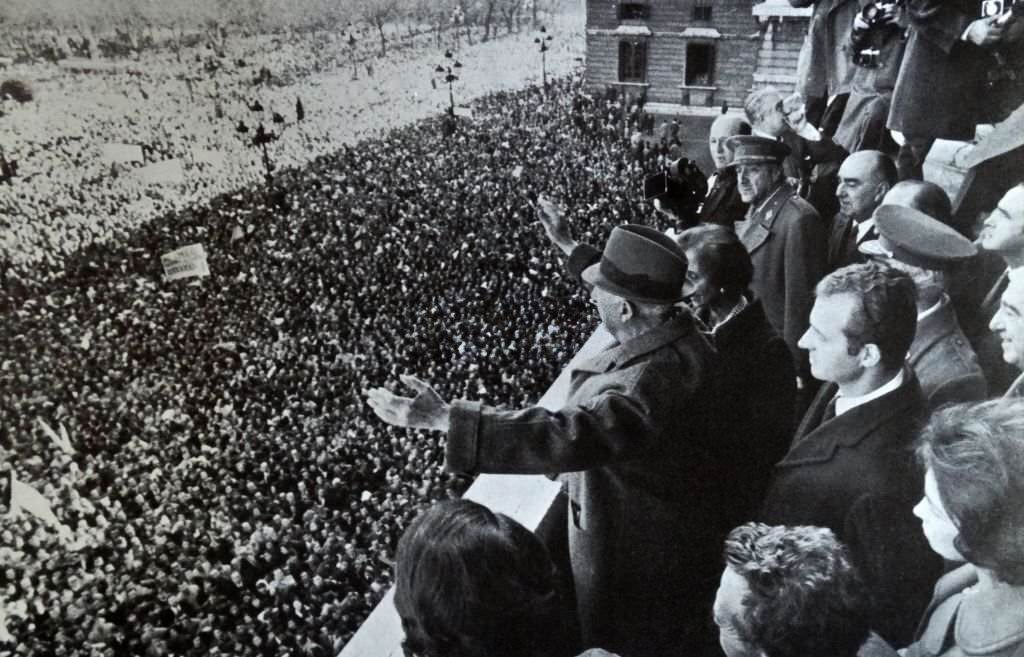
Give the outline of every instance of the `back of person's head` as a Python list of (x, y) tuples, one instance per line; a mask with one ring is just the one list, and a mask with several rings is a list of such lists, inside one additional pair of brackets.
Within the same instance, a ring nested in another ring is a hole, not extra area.
[(815, 291), (818, 297), (846, 294), (859, 300), (844, 331), (849, 343), (851, 356), (867, 344), (874, 344), (879, 348), (881, 365), (887, 371), (896, 371), (901, 367), (915, 336), (917, 319), (917, 291), (915, 283), (908, 274), (885, 264), (873, 261), (867, 263), (851, 265), (834, 271), (819, 282)]
[(934, 183), (928, 181), (914, 180), (905, 180), (894, 184), (883, 200), (883, 205), (897, 205), (918, 210), (948, 226), (952, 220), (952, 205), (948, 195), (941, 187)]
[(747, 118), (751, 125), (755, 127), (760, 124), (767, 111), (781, 100), (781, 93), (774, 87), (768, 86), (763, 88), (755, 90), (748, 95), (744, 102), (744, 111)]
[(696, 259), (696, 266), (708, 279), (712, 287), (717, 288), (726, 299), (736, 300), (746, 292), (753, 278), (753, 266), (749, 253), (734, 232), (720, 225), (708, 224), (686, 230), (678, 236), (677, 241), (681, 248), (688, 253), (692, 251)]
[(920, 436), (918, 454), (923, 464), (933, 475), (943, 507), (959, 532), (955, 544), (958, 551), (973, 564), (991, 570), (999, 580), (1017, 586), (1024, 586), (1024, 398), (1005, 398), (986, 402), (961, 404), (943, 408), (933, 414)]
[(403, 646), (407, 653), (425, 657), (533, 657), (557, 654), (561, 647), (559, 597), (555, 589), (555, 570), (546, 548), (535, 535), (514, 520), (469, 500), (449, 500), (433, 505), (415, 519), (400, 539), (396, 556), (395, 602), (406, 636)]
[(831, 657), (854, 657), (869, 635), (868, 598), (865, 586), (851, 562), (847, 550), (828, 528), (803, 526), (770, 526), (760, 523), (748, 523), (732, 530), (725, 541), (724, 554), (726, 566), (743, 579), (746, 585), (738, 617), (733, 619), (734, 628), (748, 648), (746, 654), (762, 654), (766, 657), (806, 657), (810, 655), (827, 655)]

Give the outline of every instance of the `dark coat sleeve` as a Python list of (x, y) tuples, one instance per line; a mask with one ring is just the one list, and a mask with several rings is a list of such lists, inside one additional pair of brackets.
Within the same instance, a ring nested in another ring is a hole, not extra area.
[(948, 379), (936, 388), (931, 394), (927, 401), (929, 409), (936, 409), (946, 404), (973, 401), (984, 401), (987, 397), (987, 383), (983, 375), (979, 373), (971, 373), (958, 376)]
[(873, 611), (871, 627), (893, 645), (906, 645), (912, 641), (915, 628), (930, 598), (933, 587), (941, 572), (941, 560), (930, 548), (912, 511), (913, 503), (910, 499), (868, 494), (862, 497), (851, 506), (846, 518), (843, 540), (850, 548), (851, 558), (860, 571), (871, 594)]
[[(665, 416), (680, 410), (666, 399), (665, 389), (675, 389), (677, 395), (687, 393), (678, 389), (679, 381), (694, 381), (696, 376), (668, 377), (662, 372), (663, 364), (643, 361), (621, 371), (604, 388), (583, 402), (554, 412), (538, 406), (516, 411), (503, 411), (474, 402), (458, 401), (453, 403), (446, 452), (446, 465), (450, 471), (532, 474), (578, 471), (600, 466), (638, 456), (654, 446), (664, 433), (662, 427), (673, 425), (672, 418)], [(687, 365), (676, 362), (673, 366), (684, 372)]]
[(907, 0), (906, 7), (912, 26), (920, 36), (948, 54), (959, 41), (967, 27), (977, 16), (964, 12), (962, 3), (945, 0)]
[(570, 254), (566, 263), (566, 267), (569, 275), (582, 285), (582, 273), (586, 268), (600, 260), (601, 256), (601, 251), (590, 245), (586, 244), (579, 244)]
[(809, 316), (813, 302), (813, 288), (827, 271), (827, 240), (823, 223), (814, 211), (809, 208), (804, 212), (790, 204), (783, 212), (803, 212), (797, 221), (787, 222), (787, 233), (784, 237), (785, 245), (784, 259), (786, 268), (785, 285), (785, 307), (783, 336), (801, 372), (806, 369), (806, 352), (799, 348), (797, 343), (809, 326)]

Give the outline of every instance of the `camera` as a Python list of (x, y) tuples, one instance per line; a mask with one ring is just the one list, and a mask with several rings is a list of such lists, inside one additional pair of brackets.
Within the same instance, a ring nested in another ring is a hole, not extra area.
[(983, 18), (989, 18), (999, 16), (1005, 12), (1005, 0), (981, 0), (980, 16)]
[[(898, 2), (891, 2), (889, 3), (871, 3), (864, 7), (861, 13), (862, 18), (867, 25), (869, 29), (881, 22), (884, 22), (888, 17), (892, 16)], [(1000, 2), (1003, 0), (994, 0)]]
[(856, 51), (853, 56), (853, 60), (855, 65), (866, 68), (876, 68), (880, 67), (880, 49), (876, 48), (867, 48)]

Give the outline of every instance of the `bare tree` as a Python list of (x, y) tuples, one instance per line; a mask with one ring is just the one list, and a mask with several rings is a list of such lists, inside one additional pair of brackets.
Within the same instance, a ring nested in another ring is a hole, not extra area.
[(385, 57), (387, 53), (387, 40), (384, 30), (384, 26), (398, 17), (401, 0), (360, 0), (357, 12), (360, 18), (374, 27), (378, 32), (380, 43), (380, 57)]

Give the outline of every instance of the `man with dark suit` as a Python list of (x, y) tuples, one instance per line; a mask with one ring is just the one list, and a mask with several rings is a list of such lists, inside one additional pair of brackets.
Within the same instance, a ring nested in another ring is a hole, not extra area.
[(722, 114), (712, 122), (709, 134), (709, 148), (716, 170), (708, 179), (708, 192), (700, 208), (698, 218), (699, 222), (719, 224), (732, 229), (735, 223), (742, 220), (746, 213), (747, 206), (740, 197), (737, 187), (736, 171), (732, 164), (733, 154), (726, 144), (728, 138), (737, 135), (750, 135), (751, 126), (739, 116)]
[(913, 340), (916, 322), (915, 287), (908, 274), (875, 262), (849, 266), (832, 273), (819, 283), (809, 326), (799, 345), (808, 350), (812, 375), (826, 383), (803, 418), (787, 455), (777, 464), (762, 511), (762, 520), (770, 524), (825, 526), (831, 529), (847, 544), (873, 595), (871, 625), (892, 645), (904, 645), (911, 636), (939, 568), (911, 511), (921, 493), (921, 476), (912, 460), (911, 449), (924, 404), (916, 378), (903, 362)]
[(710, 408), (715, 408), (711, 378), (717, 358), (690, 312), (678, 306), (688, 268), (684, 252), (667, 235), (646, 226), (626, 225), (614, 228), (599, 261), (581, 272), (602, 323), (615, 340), (614, 345), (574, 366), (566, 404), (556, 412), (538, 406), (517, 410), (503, 410), (464, 400), (447, 403), (425, 383), (408, 375), (402, 379), (417, 395), (407, 399), (380, 387), (367, 391), (368, 403), (380, 418), (394, 425), (446, 432), (445, 463), (450, 472), (560, 474), (568, 490), (568, 528), (570, 559), (584, 647), (601, 646), (622, 655), (661, 655), (696, 654), (705, 636), (687, 635), (686, 618), (707, 618), (714, 589), (714, 575), (704, 583), (697, 571), (715, 571), (718, 536), (714, 509), (720, 502), (711, 491), (722, 489), (709, 473), (714, 464)]
[(835, 191), (840, 211), (833, 220), (828, 241), (828, 265), (830, 271), (864, 261), (857, 247), (866, 241), (877, 238), (872, 215), (896, 180), (896, 168), (891, 158), (879, 151), (866, 150), (853, 153), (844, 160), (838, 172), (839, 183)]
[[(985, 220), (977, 240), (982, 252), (974, 262), (976, 268), (975, 275), (963, 284), (967, 292), (976, 291), (981, 297), (966, 294), (957, 307), (965, 333), (976, 351), (989, 384), (989, 393), (997, 395), (1003, 393), (1019, 373), (1016, 364), (1008, 363), (1003, 357), (1002, 349), (996, 338), (989, 330), (989, 324), (999, 307), (1001, 297), (1007, 286), (1010, 272), (1024, 266), (1024, 184), (1019, 184), (1008, 190)], [(997, 268), (993, 276), (985, 276), (982, 267), (986, 256), (996, 256), (1003, 266), (1001, 273)]]
[(881, 205), (874, 214), (878, 238), (860, 245), (865, 255), (882, 259), (888, 264), (907, 273), (913, 280), (917, 289), (917, 329), (907, 359), (918, 380), (929, 409), (933, 410), (945, 404), (985, 400), (987, 393), (987, 384), (975, 353), (963, 333), (946, 291), (946, 272), (976, 255), (975, 245), (950, 227), (915, 209), (894, 205)]
[(800, 198), (785, 177), (782, 164), (790, 149), (783, 143), (759, 136), (734, 136), (728, 141), (734, 152), (733, 162), (737, 169), (740, 197), (751, 206), (746, 219), (736, 225), (737, 235), (750, 254), (754, 269), (754, 278), (751, 287), (756, 298), (761, 300), (770, 323), (786, 342), (797, 365), (797, 375), (806, 384), (810, 384), (805, 354), (798, 348), (798, 342), (807, 327), (807, 319), (811, 308), (813, 287), (826, 271), (826, 232), (821, 218), (810, 204)]

